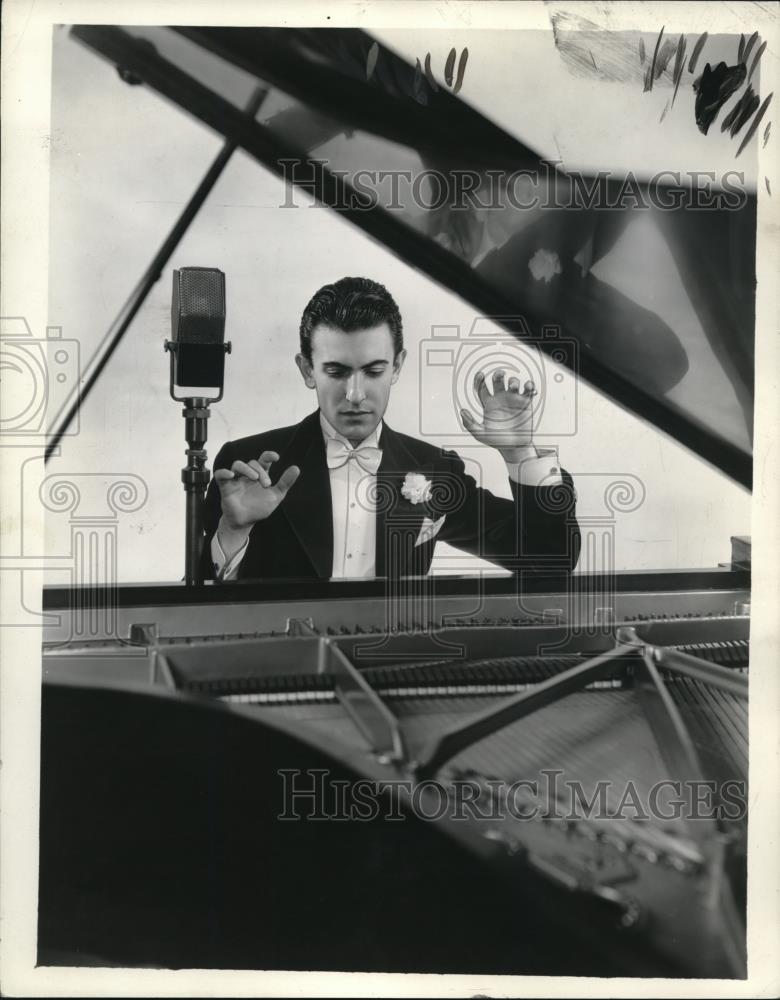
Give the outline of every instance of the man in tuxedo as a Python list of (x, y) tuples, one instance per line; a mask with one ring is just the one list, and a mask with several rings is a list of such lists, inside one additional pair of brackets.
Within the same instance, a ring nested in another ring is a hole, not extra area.
[[(529, 381), (521, 392), (518, 379), (495, 371), (490, 392), (483, 372), (476, 375), (475, 386), (484, 410), (481, 423), (468, 410), (461, 413), (464, 425), (479, 442), (499, 450), (506, 463), (513, 499), (498, 498), (475, 483), (457, 454), (392, 430), (383, 420), (391, 389), (400, 376), (405, 358), (401, 315), (390, 293), (379, 283), (363, 278), (344, 278), (319, 290), (307, 305), (300, 324), (300, 352), (295, 359), (306, 387), (317, 392), (318, 410), (296, 425), (272, 430), (225, 444), (215, 458), (213, 478), (207, 493), (204, 575), (218, 581), (265, 577), (369, 578), (427, 574), (438, 539), (516, 572), (569, 573), (577, 563), (580, 541), (571, 476), (559, 467), (554, 453), (540, 454), (532, 443), (531, 404), (534, 387)], [(272, 467), (283, 470), (274, 483)]]

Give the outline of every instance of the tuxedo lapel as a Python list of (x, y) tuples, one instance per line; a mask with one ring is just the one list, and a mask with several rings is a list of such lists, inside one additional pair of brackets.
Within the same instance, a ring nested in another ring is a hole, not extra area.
[(419, 463), (404, 444), (400, 437), (384, 423), (381, 437), (382, 459), (377, 475), (376, 546), (376, 576), (397, 576), (412, 573), (427, 572), (427, 565), (423, 568), (416, 565), (422, 555), (421, 547), (416, 549), (414, 545), (426, 514), (425, 504), (413, 504), (403, 496), (401, 490), (407, 473), (421, 471)]
[(325, 447), (318, 411), (301, 421), (293, 440), (277, 462), (280, 473), (293, 464), (301, 468), (301, 475), (283, 501), (280, 508), (310, 559), (319, 577), (329, 578), (332, 574), (333, 548), (333, 533), (330, 479), (326, 461)]

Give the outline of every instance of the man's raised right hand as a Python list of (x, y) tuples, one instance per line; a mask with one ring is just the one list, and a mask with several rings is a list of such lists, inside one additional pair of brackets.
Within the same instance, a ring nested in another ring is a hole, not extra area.
[(285, 470), (276, 483), (272, 484), (269, 472), (270, 466), (280, 458), (274, 451), (264, 451), (257, 460), (251, 460), (247, 463), (236, 460), (230, 469), (216, 469), (213, 476), (221, 493), (222, 523), (233, 532), (248, 528), (258, 521), (266, 519), (277, 508), (300, 475), (300, 469), (294, 465)]

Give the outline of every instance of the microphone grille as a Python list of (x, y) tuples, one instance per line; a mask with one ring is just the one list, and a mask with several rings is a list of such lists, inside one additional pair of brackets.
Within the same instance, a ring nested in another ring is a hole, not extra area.
[(183, 315), (192, 315), (215, 316), (224, 315), (225, 310), (224, 281), (224, 274), (217, 269), (203, 268), (182, 268), (180, 272), (180, 298)]
[(187, 267), (173, 271), (172, 328), (173, 339), (192, 343), (220, 343), (224, 342), (225, 316), (225, 275), (217, 268)]

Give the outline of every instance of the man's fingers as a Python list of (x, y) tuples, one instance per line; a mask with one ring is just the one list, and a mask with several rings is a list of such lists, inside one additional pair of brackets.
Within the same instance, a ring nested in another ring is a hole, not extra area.
[(483, 430), (483, 424), (476, 420), (469, 410), (465, 409), (460, 411), (465, 428), (471, 432), (477, 432)]
[(300, 474), (300, 468), (296, 466), (289, 466), (280, 477), (276, 484), (276, 488), (284, 496), (298, 478)]
[(524, 395), (531, 396), (536, 395), (535, 383), (531, 380), (527, 380), (524, 384)]
[(259, 473), (248, 464), (240, 460), (236, 460), (231, 467), (232, 470), (235, 474), (243, 476), (253, 481), (257, 481), (259, 478)]
[(509, 379), (507, 388), (509, 392), (515, 392), (519, 393), (520, 383), (518, 378), (514, 376)]
[(258, 473), (258, 480), (261, 486), (268, 487), (271, 485), (271, 479), (265, 467), (261, 464), (259, 460), (255, 460), (253, 459), (247, 464)]
[[(218, 481), (223, 482), (241, 477), (257, 483), (264, 488), (270, 488), (272, 484), (268, 469), (280, 457), (276, 452), (266, 451), (260, 455), (259, 459), (252, 459), (247, 462), (236, 460), (230, 469), (220, 469), (215, 471), (214, 476)], [(300, 471), (299, 467), (293, 466), (285, 471), (276, 484), (276, 486), (284, 495), (298, 478)]]
[(485, 401), (489, 394), (486, 383), (484, 374), (482, 371), (478, 371), (475, 376), (474, 381), (474, 389), (482, 405), (484, 406)]
[(494, 394), (499, 391), (503, 391), (505, 387), (505, 371), (502, 369), (497, 369), (493, 374), (493, 390)]

